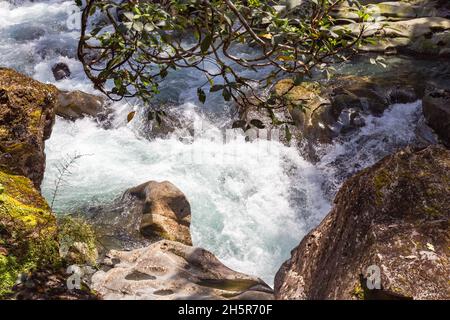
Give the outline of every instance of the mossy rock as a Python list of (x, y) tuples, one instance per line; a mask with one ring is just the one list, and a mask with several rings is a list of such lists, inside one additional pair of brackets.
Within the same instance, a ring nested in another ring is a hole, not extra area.
[(44, 141), (50, 137), (51, 132), (55, 117), (55, 108), (58, 91), (56, 87), (41, 83), (10, 69), (0, 68), (0, 170), (30, 178), (38, 189), (43, 178), (45, 164)]
[[(373, 166), (363, 170), (345, 182), (334, 200), (334, 207), (318, 227), (311, 231), (292, 252), (291, 258), (283, 264), (275, 279), (275, 291), (277, 299), (450, 299), (449, 285), (450, 245), (449, 221), (450, 215), (450, 151), (440, 146), (431, 146), (424, 149), (415, 149), (407, 148), (383, 159)], [(368, 267), (377, 266), (380, 272), (380, 289), (372, 289), (367, 286)]]
[(0, 171), (0, 184), (4, 190), (0, 194), (0, 250), (0, 270), (0, 297), (10, 293), (12, 287), (21, 273), (26, 273), (41, 267), (56, 266), (59, 262), (56, 220), (48, 205), (34, 186), (30, 179), (20, 176), (13, 175)]

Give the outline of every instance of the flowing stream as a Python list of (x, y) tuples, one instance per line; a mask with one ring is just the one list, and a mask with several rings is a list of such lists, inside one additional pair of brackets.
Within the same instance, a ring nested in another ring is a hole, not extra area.
[[(207, 106), (199, 106), (195, 92), (200, 80), (195, 72), (184, 70), (169, 76), (162, 85), (161, 99), (176, 101), (182, 119), (202, 125), (202, 135), (190, 142), (185, 131), (179, 130), (163, 138), (147, 139), (143, 133), (143, 124), (140, 116), (127, 123), (125, 114), (138, 107), (130, 102), (115, 103), (116, 114), (112, 125), (107, 129), (88, 118), (71, 122), (58, 118), (51, 137), (46, 143), (47, 168), (42, 188), (44, 195), (51, 202), (54, 183), (58, 175), (57, 166), (63, 158), (76, 154), (83, 155), (70, 170), (72, 174), (55, 199), (54, 211), (61, 213), (76, 212), (87, 205), (97, 205), (110, 202), (129, 188), (149, 180), (169, 180), (185, 193), (192, 205), (192, 223), (191, 230), (194, 244), (212, 251), (220, 260), (233, 269), (260, 277), (272, 286), (275, 273), (304, 235), (321, 221), (330, 208), (330, 200), (345, 177), (371, 164), (400, 147), (415, 142), (415, 125), (421, 117), (421, 102), (393, 106), (381, 117), (366, 116), (366, 126), (352, 136), (344, 137), (331, 146), (321, 147), (322, 160), (314, 165), (304, 160), (296, 148), (285, 146), (277, 141), (261, 140), (246, 142), (244, 137), (239, 135), (224, 144), (222, 128), (230, 119), (230, 107), (217, 95), (209, 96)], [(12, 67), (41, 81), (55, 84), (59, 89), (94, 91), (75, 56), (78, 34), (75, 23), (78, 13), (73, 1), (0, 1), (0, 66)], [(63, 62), (70, 66), (71, 78), (56, 82), (50, 69), (57, 62)]]

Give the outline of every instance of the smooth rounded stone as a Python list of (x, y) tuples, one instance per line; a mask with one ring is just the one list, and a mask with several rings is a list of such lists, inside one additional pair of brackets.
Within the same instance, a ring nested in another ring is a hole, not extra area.
[(189, 246), (174, 241), (162, 240), (147, 247), (130, 251), (119, 251), (111, 250), (105, 259), (103, 267), (106, 271), (102, 270), (95, 273), (91, 280), (91, 288), (99, 294), (102, 299), (158, 300), (193, 299), (273, 299), (272, 289), (260, 279), (234, 271), (225, 266), (211, 253), (203, 249)]
[(379, 35), (383, 36), (379, 39), (373, 44), (365, 44), (360, 47), (360, 51), (375, 52), (392, 52), (394, 49), (399, 52), (416, 53), (438, 55), (443, 50), (450, 47), (450, 19), (439, 17), (419, 17), (417, 18), (399, 21), (385, 21), (358, 23), (335, 27), (335, 29), (346, 28), (351, 29), (354, 35), (358, 35), (364, 24), (365, 30), (362, 37), (373, 37)]
[(58, 95), (58, 101), (56, 109), (56, 113), (57, 115), (69, 120), (75, 120), (83, 118), (86, 116), (97, 118), (102, 118), (102, 116), (109, 112), (105, 101), (102, 97), (90, 94), (81, 91), (75, 90), (77, 91), (60, 91)]
[(71, 72), (67, 64), (61, 62), (56, 64), (52, 67), (52, 72), (54, 76), (55, 80), (59, 81), (70, 77), (71, 73)]
[[(450, 293), (448, 284), (449, 272), (449, 262), (448, 247), (450, 242), (448, 230), (450, 214), (450, 190), (447, 185), (450, 180), (450, 150), (437, 146), (431, 146), (424, 149), (414, 150), (407, 148), (383, 159), (373, 166), (363, 170), (345, 182), (334, 200), (334, 207), (320, 225), (309, 233), (292, 252), (291, 258), (282, 265), (275, 278), (275, 297), (279, 299), (450, 299)], [(374, 278), (370, 270), (379, 270), (380, 280), (378, 288), (372, 286)]]
[(166, 239), (180, 242), (188, 245), (192, 245), (192, 241), (190, 232), (191, 210), (190, 205), (185, 195), (174, 185), (167, 181), (162, 182), (150, 181), (127, 191), (127, 193), (134, 197), (136, 202), (140, 203), (142, 218), (139, 229), (142, 235), (150, 237), (157, 236)]
[[(190, 229), (191, 210), (190, 205), (184, 194), (170, 182), (162, 182), (150, 181), (136, 187), (128, 189), (120, 198), (108, 205), (87, 208), (86, 212), (89, 222), (96, 227), (96, 234), (106, 250), (115, 249), (127, 249), (145, 246), (157, 241), (166, 239), (180, 242), (188, 245), (192, 244)], [(101, 253), (105, 253), (104, 248)]]

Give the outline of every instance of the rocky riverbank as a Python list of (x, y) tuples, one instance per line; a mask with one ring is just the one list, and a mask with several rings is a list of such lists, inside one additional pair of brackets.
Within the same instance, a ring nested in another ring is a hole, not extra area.
[[(450, 258), (448, 248), (450, 242), (448, 225), (450, 216), (450, 151), (441, 147), (428, 147), (421, 150), (406, 149), (385, 158), (375, 165), (362, 171), (346, 181), (336, 196), (333, 209), (317, 228), (310, 232), (292, 252), (292, 257), (281, 268), (276, 277), (275, 290), (277, 299), (448, 299), (450, 295), (448, 281), (448, 274)], [(368, 270), (370, 266), (379, 267), (381, 280), (380, 287), (371, 291), (367, 286), (367, 279), (373, 276)]]
[[(223, 251), (239, 251), (233, 235), (246, 244), (244, 253), (260, 258), (259, 252), (266, 248), (277, 252), (278, 226), (271, 228), (277, 218), (281, 221), (284, 235), (294, 222), (298, 224), (298, 245), (277, 273), (274, 291), (260, 278), (230, 269), (211, 252), (197, 246), (191, 224), (191, 203), (181, 189), (169, 182), (152, 181), (130, 188), (149, 179), (129, 163), (136, 158), (146, 163), (153, 159), (141, 150), (150, 145), (137, 143), (134, 149), (128, 146), (131, 140), (163, 139), (181, 125), (178, 118), (169, 127), (145, 128), (147, 134), (137, 137), (119, 128), (114, 134), (127, 136), (111, 154), (120, 158), (120, 173), (115, 179), (137, 175), (141, 180), (121, 186), (122, 197), (111, 203), (99, 201), (93, 205), (81, 191), (78, 198), (87, 203), (74, 207), (84, 218), (58, 219), (40, 192), (45, 166), (44, 141), (50, 137), (56, 117), (66, 125), (62, 130), (71, 130), (76, 123), (98, 126), (103, 138), (112, 132), (108, 121), (112, 115), (108, 100), (80, 91), (58, 90), (55, 86), (41, 83), (10, 69), (0, 68), (0, 297), (20, 299), (278, 299), (448, 299), (449, 242), (450, 182), (449, 171), (450, 119), (448, 60), (450, 25), (447, 1), (400, 1), (362, 1), (377, 20), (369, 23), (365, 36), (385, 36), (379, 42), (360, 48), (365, 51), (385, 54), (387, 68), (368, 75), (367, 66), (358, 63), (328, 80), (312, 79), (296, 85), (289, 79), (283, 79), (274, 86), (273, 95), (294, 121), (282, 135), (283, 143), (295, 145), (309, 163), (300, 169), (310, 170), (313, 165), (320, 166), (324, 150), (366, 129), (370, 118), (376, 127), (393, 105), (400, 103), (411, 115), (418, 106), (414, 134), (400, 141), (393, 141), (383, 155), (394, 152), (366, 169), (358, 163), (352, 157), (368, 157), (361, 150), (367, 142), (382, 144), (390, 136), (374, 137), (367, 135), (355, 141), (354, 153), (333, 160), (328, 169), (339, 171), (337, 185), (346, 180), (335, 198), (332, 210), (319, 225), (303, 238), (311, 226), (303, 221), (312, 221), (322, 208), (309, 193), (292, 190), (306, 182), (298, 178), (294, 186), (281, 190), (289, 201), (276, 201), (274, 186), (264, 193), (257, 193), (258, 185), (248, 185), (249, 180), (255, 178), (240, 167), (226, 168), (223, 174), (206, 176), (221, 181), (207, 190), (225, 197), (251, 199), (251, 204), (218, 207), (217, 196), (210, 202), (190, 196), (209, 213), (200, 217), (221, 230), (225, 228), (225, 218), (212, 216), (218, 212), (254, 209), (258, 214), (245, 221), (241, 215), (232, 215), (233, 222), (252, 225), (211, 241), (227, 246)], [(234, 126), (245, 128), (277, 128), (256, 110), (248, 110)], [(81, 290), (68, 290), (66, 268), (74, 264), (91, 272), (83, 279)], [(71, 81), (77, 71), (58, 61), (49, 71), (57, 81)], [(264, 169), (271, 172), (264, 179), (271, 179), (287, 170), (291, 174), (296, 162), (274, 173), (270, 160)], [(344, 26), (346, 17), (356, 18), (349, 7), (341, 7), (334, 12)], [(373, 290), (367, 286), (373, 275), (367, 269), (380, 271), (380, 288)], [(295, 202), (298, 215), (310, 215), (298, 221), (283, 213), (290, 208), (291, 201)], [(422, 58), (401, 59), (401, 63), (390, 63), (399, 52)], [(266, 242), (253, 244), (249, 239), (263, 237), (272, 232), (276, 234)], [(100, 193), (111, 181), (97, 180), (94, 191)], [(327, 184), (336, 181), (326, 181), (313, 192), (327, 192)], [(199, 167), (182, 167), (176, 174), (194, 171)], [(86, 166), (87, 177), (99, 167)], [(205, 181), (203, 175), (192, 188), (199, 188)], [(249, 237), (239, 238), (242, 229), (252, 233)], [(364, 54), (355, 58), (368, 59), (377, 57)], [(291, 1), (291, 9), (305, 1)], [(219, 171), (223, 168), (213, 166), (206, 171)], [(251, 169), (260, 170), (261, 160)], [(173, 161), (160, 170), (168, 171)], [(303, 210), (308, 205), (316, 211)], [(264, 224), (269, 228), (252, 227)]]
[[(2, 120), (0, 124), (2, 159), (0, 175), (0, 277), (1, 281), (0, 294), (5, 297), (15, 290), (14, 297), (32, 299), (82, 299), (99, 298), (144, 299), (154, 298), (229, 299), (273, 299), (272, 289), (260, 279), (236, 272), (226, 267), (211, 253), (203, 249), (192, 247), (190, 231), (190, 205), (183, 193), (169, 182), (150, 182), (128, 190), (125, 195), (131, 213), (121, 221), (117, 220), (121, 215), (112, 218), (110, 228), (99, 230), (99, 238), (110, 230), (117, 230), (127, 224), (126, 232), (137, 241), (146, 239), (144, 247), (133, 251), (106, 251), (106, 259), (100, 262), (102, 269), (92, 276), (91, 286), (97, 293), (92, 293), (87, 289), (69, 291), (65, 282), (68, 276), (59, 268), (72, 263), (89, 263), (94, 266), (96, 254), (91, 253), (89, 244), (85, 242), (75, 242), (62, 251), (61, 235), (64, 229), (57, 225), (56, 218), (38, 190), (45, 165), (44, 142), (50, 136), (57, 109), (66, 106), (67, 100), (60, 101), (56, 87), (39, 83), (10, 69), (0, 69), (0, 83)], [(79, 105), (86, 100), (74, 99)], [(30, 179), (35, 178), (35, 186)], [(80, 115), (86, 113), (80, 110)]]

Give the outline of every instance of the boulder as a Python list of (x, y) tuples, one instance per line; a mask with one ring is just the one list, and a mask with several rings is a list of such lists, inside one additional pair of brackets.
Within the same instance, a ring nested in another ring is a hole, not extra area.
[(50, 137), (55, 115), (57, 91), (56, 87), (40, 83), (13, 70), (0, 67), (0, 170), (30, 178), (33, 182), (36, 188), (40, 188), (43, 177), (45, 166), (44, 141)]
[(90, 224), (95, 226), (97, 235), (107, 249), (124, 249), (143, 246), (159, 240), (166, 239), (180, 242), (188, 245), (192, 244), (190, 232), (190, 222), (191, 216), (190, 205), (184, 194), (170, 182), (162, 182), (150, 181), (139, 186), (127, 190), (122, 197), (108, 206), (95, 207), (86, 210)]
[(149, 237), (160, 237), (166, 239), (180, 242), (188, 245), (192, 245), (190, 230), (191, 209), (188, 201), (183, 193), (178, 188), (168, 181), (160, 182), (150, 181), (127, 191), (131, 197), (135, 198), (142, 210), (139, 214), (143, 216), (139, 228), (142, 235)]
[(423, 99), (423, 113), (426, 119), (427, 123), (438, 135), (444, 144), (448, 147), (450, 147), (450, 90), (433, 86), (428, 88), (425, 95)]
[(109, 111), (106, 104), (104, 99), (101, 97), (76, 90), (77, 91), (60, 91), (58, 95), (56, 110), (57, 115), (69, 120), (75, 120), (83, 118), (86, 116), (97, 118), (101, 118), (106, 115)]
[(162, 240), (147, 247), (130, 251), (119, 251), (111, 250), (104, 262), (106, 269), (95, 273), (91, 280), (93, 289), (104, 299), (140, 299), (144, 300), (207, 299), (244, 299), (249, 300), (253, 299), (264, 300), (273, 299), (272, 289), (260, 279), (233, 271), (225, 266), (211, 253), (203, 249), (189, 246), (177, 242)]
[[(317, 228), (310, 232), (292, 252), (291, 258), (282, 265), (275, 278), (275, 294), (277, 299), (450, 299), (449, 282), (449, 252), (450, 236), (448, 231), (450, 212), (450, 151), (438, 146), (431, 146), (421, 150), (412, 150), (408, 148), (385, 158), (373, 166), (362, 171), (346, 181), (336, 196), (333, 209)], [(380, 285), (374, 285), (379, 270)]]

